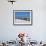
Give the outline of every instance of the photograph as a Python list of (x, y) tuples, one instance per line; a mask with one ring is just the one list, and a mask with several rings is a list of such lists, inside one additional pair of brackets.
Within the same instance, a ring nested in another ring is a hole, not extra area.
[(20, 25), (31, 25), (32, 23), (32, 10), (13, 10), (13, 24), (14, 24), (17, 25), (15, 24)]

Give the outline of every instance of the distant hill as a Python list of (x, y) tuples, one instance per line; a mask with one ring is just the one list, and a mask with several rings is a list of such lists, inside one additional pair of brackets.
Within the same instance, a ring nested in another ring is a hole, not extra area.
[(27, 20), (25, 21), (30, 21), (30, 18), (22, 17), (15, 17), (16, 19)]

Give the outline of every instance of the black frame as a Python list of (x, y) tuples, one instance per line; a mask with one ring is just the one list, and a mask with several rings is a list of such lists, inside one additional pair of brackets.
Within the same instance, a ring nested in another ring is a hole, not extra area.
[[(21, 25), (19, 26), (24, 25), (22, 26), (27, 25), (25, 26), (29, 25), (29, 26), (33, 24), (33, 11), (31, 10), (13, 10), (13, 25)], [(32, 12), (31, 15), (31, 24), (14, 24), (14, 11), (31, 11)]]

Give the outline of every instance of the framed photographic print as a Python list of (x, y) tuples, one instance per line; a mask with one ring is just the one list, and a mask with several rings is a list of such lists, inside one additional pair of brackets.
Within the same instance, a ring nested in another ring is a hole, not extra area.
[(13, 10), (13, 24), (16, 25), (32, 25), (32, 10)]

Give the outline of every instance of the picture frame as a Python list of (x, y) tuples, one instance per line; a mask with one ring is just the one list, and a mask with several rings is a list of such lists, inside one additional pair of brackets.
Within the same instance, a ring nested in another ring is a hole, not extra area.
[(13, 10), (13, 25), (32, 25), (32, 10)]

